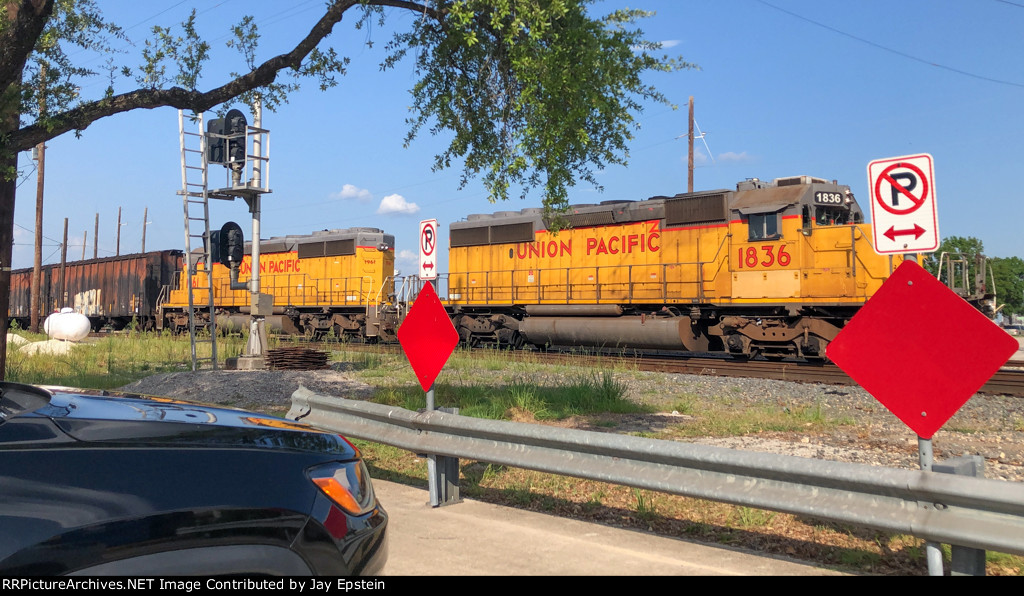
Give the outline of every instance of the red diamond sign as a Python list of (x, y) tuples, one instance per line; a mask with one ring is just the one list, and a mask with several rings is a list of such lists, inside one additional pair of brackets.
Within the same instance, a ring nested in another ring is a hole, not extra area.
[(398, 339), (424, 391), (428, 392), (459, 341), (459, 336), (431, 284), (427, 283), (420, 292), (397, 332)]
[(903, 262), (827, 347), (827, 356), (881, 403), (922, 438), (930, 439), (942, 426), (1008, 359), (1018, 348), (1017, 341), (912, 260)]

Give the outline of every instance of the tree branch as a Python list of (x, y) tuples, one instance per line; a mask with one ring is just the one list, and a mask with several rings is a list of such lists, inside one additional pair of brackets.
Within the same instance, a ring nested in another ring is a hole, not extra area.
[[(141, 89), (86, 103), (51, 118), (46, 125), (32, 124), (10, 134), (5, 145), (8, 150), (25, 151), (39, 143), (74, 130), (82, 130), (101, 118), (136, 109), (151, 109), (161, 107), (171, 107), (200, 113), (234, 98), (244, 93), (273, 83), (280, 71), (288, 68), (299, 69), (303, 61), (322, 40), (326, 38), (348, 10), (360, 4), (359, 0), (339, 0), (329, 5), (325, 14), (290, 52), (273, 57), (259, 65), (254, 70), (223, 85), (205, 92), (191, 91), (178, 87), (166, 89)], [(421, 4), (400, 0), (370, 0), (367, 4), (405, 9), (437, 18), (440, 12)], [(52, 5), (53, 0), (46, 0)]]

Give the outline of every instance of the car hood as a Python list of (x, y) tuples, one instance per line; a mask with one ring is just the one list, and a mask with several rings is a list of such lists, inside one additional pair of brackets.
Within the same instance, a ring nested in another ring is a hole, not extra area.
[(52, 388), (47, 388), (52, 394), (49, 404), (36, 410), (33, 415), (47, 417), (70, 437), (83, 442), (132, 443), (213, 446), (220, 445), (227, 446), (278, 449), (282, 448), (336, 454), (346, 459), (359, 457), (358, 451), (349, 443), (337, 435), (303, 424), (247, 411), (215, 407), (172, 399), (136, 396), (95, 395)]

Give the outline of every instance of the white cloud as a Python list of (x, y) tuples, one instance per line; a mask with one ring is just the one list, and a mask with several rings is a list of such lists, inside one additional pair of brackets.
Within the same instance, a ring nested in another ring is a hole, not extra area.
[(752, 161), (753, 157), (744, 152), (739, 153), (731, 152), (726, 152), (719, 155), (718, 158), (720, 161), (731, 162), (743, 162)]
[(381, 201), (379, 207), (376, 212), (378, 214), (416, 214), (420, 209), (417, 204), (408, 202), (403, 196), (397, 194), (393, 194), (384, 197)]
[[(703, 150), (695, 147), (694, 152), (694, 163), (695, 167), (699, 167), (711, 163), (711, 160)], [(684, 155), (680, 158), (684, 163), (688, 162), (688, 157)]]
[(344, 184), (340, 192), (332, 193), (331, 197), (345, 200), (352, 199), (364, 202), (372, 200), (373, 196), (368, 190), (357, 187), (351, 184)]
[(660, 42), (661, 49), (667, 49), (675, 46), (680, 44), (682, 40), (665, 40)]
[(419, 260), (420, 256), (418, 252), (410, 251), (412, 250), (402, 249), (396, 254), (395, 263), (395, 267), (396, 271), (415, 272), (419, 271)]

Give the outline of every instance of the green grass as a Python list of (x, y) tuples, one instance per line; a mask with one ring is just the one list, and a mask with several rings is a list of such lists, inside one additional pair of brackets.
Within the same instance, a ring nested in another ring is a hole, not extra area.
[[(29, 354), (13, 347), (8, 349), (5, 376), (8, 381), (35, 384), (59, 385), (84, 388), (113, 389), (154, 374), (191, 370), (191, 344), (188, 337), (176, 337), (166, 334), (133, 332), (104, 338), (94, 342), (76, 344), (65, 354)], [(240, 338), (218, 338), (218, 357), (220, 361), (240, 353), (244, 343)], [(45, 341), (45, 336), (18, 333), (31, 341)], [(208, 350), (208, 344), (198, 346)]]
[(677, 402), (672, 408), (681, 413), (697, 413), (694, 419), (673, 427), (669, 434), (674, 437), (739, 436), (768, 432), (811, 432), (838, 425), (850, 425), (852, 421), (845, 419), (831, 419), (826, 416), (820, 405), (791, 407), (781, 406), (761, 406), (738, 409), (714, 403)]

